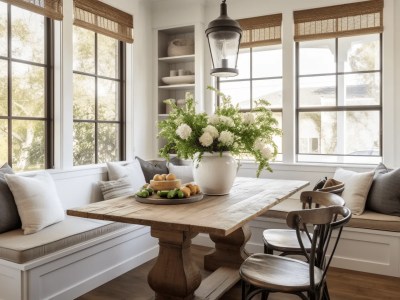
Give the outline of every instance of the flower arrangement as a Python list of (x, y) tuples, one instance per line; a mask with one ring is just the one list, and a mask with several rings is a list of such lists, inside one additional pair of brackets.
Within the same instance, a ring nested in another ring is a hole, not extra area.
[(252, 156), (258, 165), (257, 178), (263, 169), (271, 170), (269, 163), (277, 154), (277, 147), (273, 140), (273, 136), (281, 134), (281, 130), (277, 128), (277, 121), (273, 116), (271, 110), (268, 108), (269, 104), (266, 100), (257, 100), (255, 108), (248, 112), (240, 112), (239, 107), (232, 104), (231, 98), (211, 87), (207, 87), (219, 95), (222, 100), (221, 105), (217, 107), (214, 114), (209, 116), (205, 113), (196, 113), (195, 108), (195, 101), (191, 93), (186, 93), (186, 104), (184, 108), (176, 106), (174, 102), (166, 99), (165, 103), (171, 106), (171, 110), (167, 118), (159, 123), (160, 132), (159, 137), (166, 139), (166, 145), (160, 149), (160, 156), (169, 160), (170, 153), (176, 153), (178, 157), (185, 159), (192, 159), (196, 156), (197, 160), (200, 161), (204, 153), (209, 152), (209, 153), (229, 151), (231, 154), (240, 158), (246, 156)]

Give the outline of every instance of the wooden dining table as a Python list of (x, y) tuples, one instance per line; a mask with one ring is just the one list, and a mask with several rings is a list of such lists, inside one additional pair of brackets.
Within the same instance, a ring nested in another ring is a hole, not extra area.
[[(248, 256), (244, 246), (251, 236), (249, 222), (264, 213), (275, 205), (286, 199), (309, 184), (305, 181), (250, 178), (237, 178), (229, 194), (220, 196), (205, 195), (201, 201), (192, 203), (173, 205), (161, 205), (140, 203), (132, 196), (124, 197), (93, 203), (86, 206), (67, 210), (68, 215), (119, 222), (146, 225), (151, 227), (151, 235), (159, 240), (159, 253), (156, 261), (148, 276), (148, 283), (155, 292), (155, 299), (170, 300), (203, 299), (216, 299), (239, 280), (238, 270), (241, 264)], [(193, 261), (190, 250), (192, 239), (200, 233), (207, 233), (216, 246), (210, 253), (204, 257), (204, 269), (214, 272), (202, 281), (200, 270)]]

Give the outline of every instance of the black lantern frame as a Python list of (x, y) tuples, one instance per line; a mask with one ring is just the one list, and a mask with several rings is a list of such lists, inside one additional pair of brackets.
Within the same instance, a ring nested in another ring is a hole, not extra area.
[(211, 56), (213, 65), (210, 74), (217, 77), (230, 77), (238, 75), (237, 62), (240, 43), (242, 35), (242, 30), (238, 22), (230, 18), (227, 14), (227, 7), (226, 0), (223, 0), (220, 6), (220, 16), (216, 19), (210, 22), (205, 32), (207, 37)]

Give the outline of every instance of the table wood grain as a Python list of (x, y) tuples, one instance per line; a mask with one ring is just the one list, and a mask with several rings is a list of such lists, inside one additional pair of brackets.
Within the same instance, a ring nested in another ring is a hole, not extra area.
[(139, 203), (132, 197), (124, 197), (98, 202), (83, 207), (66, 210), (68, 215), (128, 223), (139, 224), (165, 229), (216, 234), (217, 235), (228, 235), (251, 220), (264, 213), (273, 206), (289, 197), (309, 184), (305, 181), (246, 178), (245, 178), (237, 178), (231, 191), (228, 195), (220, 196), (205, 196), (200, 202), (178, 205), (155, 205)]

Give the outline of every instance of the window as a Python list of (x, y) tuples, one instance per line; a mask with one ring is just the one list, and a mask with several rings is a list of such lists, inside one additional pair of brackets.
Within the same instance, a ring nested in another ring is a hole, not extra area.
[[(238, 58), (238, 63), (239, 75), (235, 77), (222, 78), (218, 78), (217, 84), (217, 88), (226, 95), (231, 96), (233, 104), (238, 104), (242, 111), (249, 111), (255, 105), (255, 101), (262, 99), (267, 100), (271, 105), (271, 109), (279, 124), (279, 128), (282, 129), (282, 50), (280, 36), (282, 16), (280, 13), (276, 15), (264, 16), (238, 20), (243, 29), (241, 45)], [(277, 144), (279, 153), (276, 160), (282, 160), (282, 140), (281, 136), (277, 136), (273, 141)]]
[(53, 111), (52, 36), (52, 20), (44, 16), (0, 1), (0, 162), (6, 161), (17, 171), (33, 170), (49, 168), (53, 166), (52, 152), (53, 140), (52, 125)]
[(132, 16), (111, 6), (96, 0), (74, 0), (73, 59), (73, 117), (74, 121), (73, 138), (73, 157), (74, 165), (94, 164), (125, 159), (125, 128), (124, 124), (125, 88), (125, 43), (132, 43), (133, 20)]
[(381, 161), (382, 151), (382, 26), (383, 1), (368, 1), (364, 2), (295, 12), (296, 69), (297, 137), (297, 160), (305, 162), (359, 163), (377, 163)]
[(124, 95), (123, 68), (124, 55), (123, 51), (124, 47), (123, 43), (114, 38), (79, 27), (74, 26), (73, 37), (73, 114), (74, 121), (73, 140), (73, 153), (74, 165), (82, 165), (100, 163), (108, 161), (115, 161), (123, 159), (123, 151), (124, 131), (123, 127)]

